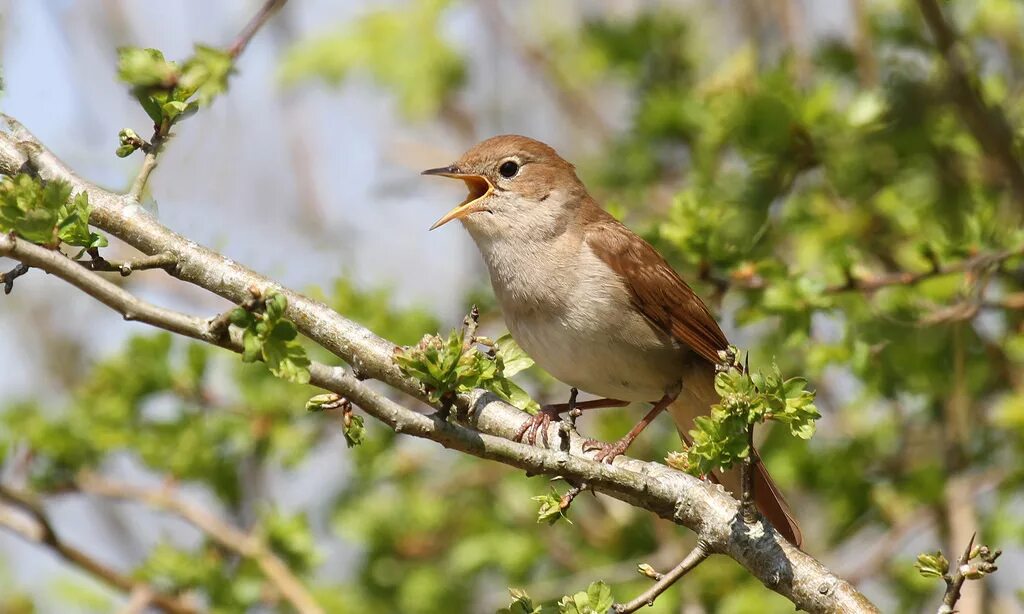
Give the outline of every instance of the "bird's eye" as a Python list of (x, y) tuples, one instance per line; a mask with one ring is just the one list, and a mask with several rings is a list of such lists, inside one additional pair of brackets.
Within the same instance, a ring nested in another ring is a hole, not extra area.
[(511, 178), (516, 175), (520, 167), (519, 164), (512, 160), (508, 160), (501, 164), (499, 168), (499, 172), (503, 177), (507, 178)]

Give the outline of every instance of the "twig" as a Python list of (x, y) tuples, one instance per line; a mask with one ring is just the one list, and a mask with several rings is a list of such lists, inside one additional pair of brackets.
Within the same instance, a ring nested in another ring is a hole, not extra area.
[[(141, 147), (145, 154), (142, 164), (126, 195), (129, 200), (136, 203), (140, 202), (150, 176), (157, 165), (157, 159), (167, 140), (171, 135), (170, 130), (173, 122), (165, 120), (154, 127), (154, 133), (147, 147)], [(259, 30), (288, 0), (268, 0), (257, 13), (246, 25), (227, 50), (232, 60), (236, 60)]]
[(228, 49), (228, 54), (233, 58), (237, 58), (245, 49), (251, 40), (261, 27), (279, 10), (286, 4), (287, 0), (268, 0), (244, 28)]
[(944, 578), (947, 586), (946, 590), (944, 594), (942, 604), (938, 610), (938, 614), (952, 614), (955, 610), (955, 605), (960, 600), (962, 586), (966, 579), (965, 570), (970, 559), (975, 539), (976, 539), (976, 532), (971, 537), (966, 548), (961, 556), (957, 561), (955, 571)]
[(982, 149), (1002, 167), (1014, 196), (1019, 206), (1024, 207), (1024, 171), (1013, 141), (1015, 133), (1001, 108), (985, 101), (979, 88), (974, 73), (970, 68), (971, 63), (966, 46), (957, 39), (957, 34), (952, 25), (945, 19), (937, 0), (918, 0), (918, 5), (935, 41), (935, 45), (945, 61), (949, 75), (949, 92), (968, 128)]
[(14, 280), (21, 276), (26, 274), (30, 269), (30, 267), (24, 263), (20, 263), (9, 271), (0, 275), (0, 283), (3, 283), (4, 295), (8, 295), (13, 291)]
[(153, 595), (151, 590), (147, 587), (136, 586), (130, 593), (128, 602), (118, 611), (118, 614), (143, 614), (153, 600)]
[(91, 260), (78, 262), (90, 271), (103, 272), (118, 272), (123, 277), (127, 277), (134, 271), (155, 269), (159, 268), (168, 269), (177, 264), (177, 259), (171, 253), (160, 253), (122, 262), (111, 262), (102, 257), (97, 250), (89, 250)]
[(476, 343), (477, 333), (479, 326), (480, 313), (477, 306), (473, 305), (468, 315), (464, 318), (462, 330), (463, 340), (463, 352), (467, 351)]
[[(207, 331), (214, 338), (220, 340), (226, 340), (232, 314), (238, 307), (232, 307), (207, 321)], [(249, 312), (253, 312), (259, 308), (264, 299), (263, 294), (257, 287), (253, 286), (250, 290), (249, 296), (238, 306)]]
[[(521, 411), (479, 390), (459, 397), (456, 402), (467, 409), (465, 424), (453, 424), (415, 411), (383, 396), (343, 369), (315, 363), (310, 366), (311, 384), (348, 398), (366, 412), (398, 432), (432, 440), (448, 448), (538, 474), (559, 475), (587, 484), (593, 489), (697, 531), (711, 551), (729, 555), (769, 587), (806, 611), (878, 612), (865, 597), (814, 559), (777, 536), (755, 540), (731, 529), (736, 513), (736, 501), (715, 487), (663, 465), (619, 457), (611, 466), (582, 457), (582, 439), (572, 435), (570, 454), (509, 441), (525, 420)], [(111, 193), (74, 175), (26, 130), (16, 135), (0, 132), (0, 173), (18, 172), (28, 161), (43, 179), (66, 179), (76, 191), (87, 191), (93, 208), (91, 223), (146, 254), (169, 252), (178, 257), (177, 279), (206, 289), (237, 304), (245, 300), (251, 286), (273, 288), (289, 300), (285, 315), (307, 337), (342, 359), (363, 376), (373, 378), (414, 397), (425, 400), (419, 382), (402, 374), (393, 360), (394, 344), (335, 312), (322, 303), (298, 294), (167, 229), (151, 216), (134, 215), (125, 196)], [(181, 334), (223, 345), (210, 336), (207, 321), (178, 314)], [(110, 283), (76, 265), (72, 267), (91, 280), (81, 288), (89, 294), (103, 289), (94, 279)], [(138, 299), (123, 295), (110, 306), (118, 310)], [(21, 144), (28, 141), (32, 155)]]
[(612, 610), (618, 614), (628, 614), (636, 611), (645, 606), (651, 606), (658, 596), (702, 562), (707, 559), (711, 552), (706, 542), (699, 540), (694, 548), (675, 568), (664, 574), (658, 574), (655, 584), (634, 599), (624, 604), (615, 604)]
[(559, 503), (559, 508), (563, 514), (568, 510), (572, 503), (578, 495), (588, 489), (588, 485), (584, 482), (576, 483), (566, 480), (570, 485), (570, 489), (563, 494)]
[(743, 521), (747, 524), (753, 524), (759, 521), (759, 514), (755, 503), (754, 482), (754, 465), (757, 454), (754, 447), (754, 424), (749, 424), (747, 430), (747, 436), (748, 454), (743, 460), (740, 467), (741, 491), (741, 501), (740, 510)]
[(66, 543), (58, 536), (41, 504), (31, 495), (17, 491), (0, 484), (0, 497), (28, 514), (35, 522), (35, 528), (17, 523), (14, 519), (0, 512), (0, 524), (25, 539), (45, 545), (66, 561), (79, 568), (108, 585), (121, 591), (132, 593), (136, 591), (145, 591), (149, 596), (149, 601), (159, 609), (177, 614), (191, 614), (197, 612), (197, 608), (190, 604), (182, 597), (158, 592), (151, 587), (109, 567), (82, 551)]
[(94, 474), (85, 473), (76, 478), (76, 486), (83, 492), (104, 497), (139, 502), (173, 513), (189, 522), (223, 546), (256, 563), (262, 572), (293, 608), (302, 614), (322, 614), (323, 610), (303, 584), (273, 552), (257, 537), (246, 533), (231, 525), (199, 506), (175, 497), (168, 489), (148, 489), (106, 480)]
[(202, 319), (152, 305), (140, 300), (124, 289), (94, 273), (60, 253), (7, 234), (0, 236), (0, 255), (18, 260), (27, 265), (39, 268), (57, 276), (97, 299), (122, 315), (125, 320), (143, 322), (173, 332), (220, 345), (220, 339), (211, 334), (208, 322)]
[(141, 200), (150, 176), (157, 165), (157, 157), (164, 144), (166, 137), (160, 134), (161, 130), (158, 127), (151, 140), (152, 146), (149, 151), (145, 152), (143, 162), (126, 195), (134, 202), (140, 202)]

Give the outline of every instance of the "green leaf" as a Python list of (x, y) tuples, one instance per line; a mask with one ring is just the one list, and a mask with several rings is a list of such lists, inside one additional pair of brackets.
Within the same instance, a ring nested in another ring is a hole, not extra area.
[(187, 103), (178, 101), (171, 101), (162, 105), (161, 110), (163, 117), (172, 121), (179, 115), (185, 112), (188, 107)]
[(194, 49), (194, 55), (184, 63), (176, 97), (180, 100), (185, 100), (196, 94), (198, 106), (206, 106), (211, 103), (214, 98), (227, 90), (228, 79), (234, 71), (234, 63), (232, 57), (225, 51), (212, 47), (197, 44)]
[(363, 441), (365, 433), (364, 422), (362, 417), (349, 411), (344, 415), (343, 432), (347, 446), (350, 448), (360, 445)]
[(88, 223), (90, 211), (87, 194), (81, 193), (70, 200), (71, 186), (63, 181), (53, 181), (43, 184), (37, 179), (27, 174), (19, 174), (0, 181), (0, 232), (14, 232), (26, 240), (53, 247), (62, 241), (70, 245), (86, 248), (107, 246), (107, 240), (100, 235), (90, 232)]
[(494, 347), (503, 364), (503, 376), (510, 377), (534, 365), (534, 361), (522, 349), (514, 340), (508, 332), (497, 339), (494, 343)]
[(327, 407), (336, 406), (339, 400), (339, 396), (334, 393), (326, 393), (316, 395), (307, 400), (304, 408), (308, 411), (315, 412), (324, 410), (326, 405)]
[(603, 581), (596, 581), (589, 586), (586, 592), (578, 592), (571, 596), (564, 596), (559, 602), (559, 614), (606, 614), (614, 603), (610, 589)]
[(179, 74), (177, 66), (172, 62), (167, 61), (159, 50), (133, 47), (123, 47), (118, 50), (118, 77), (123, 81), (134, 87), (172, 86)]
[(245, 362), (254, 362), (258, 360), (262, 357), (262, 344), (259, 335), (251, 328), (247, 328), (243, 333), (243, 347), (242, 360)]
[(942, 578), (949, 572), (949, 561), (944, 557), (942, 553), (937, 551), (933, 554), (919, 554), (915, 566), (918, 570), (921, 576), (928, 578)]
[(241, 328), (245, 328), (249, 326), (253, 323), (254, 319), (251, 313), (242, 307), (236, 307), (230, 314), (229, 319), (230, 323)]
[(606, 613), (614, 604), (610, 587), (602, 581), (596, 581), (588, 587), (587, 592), (589, 603), (595, 612), (600, 613)]
[(269, 337), (264, 340), (262, 347), (262, 354), (272, 374), (292, 382), (305, 384), (309, 382), (310, 376), (309, 371), (310, 361), (304, 349), (298, 344), (279, 338)]
[(278, 293), (273, 293), (266, 299), (266, 308), (268, 316), (273, 320), (280, 319), (283, 315), (287, 308), (287, 299), (285, 295)]
[(86, 248), (100, 248), (108, 245), (107, 239), (99, 234), (89, 231), (89, 218), (91, 210), (88, 200), (88, 194), (82, 191), (68, 204), (62, 207), (57, 213), (61, 218), (58, 224), (58, 236), (65, 244)]
[(513, 600), (508, 607), (497, 610), (497, 614), (551, 614), (554, 610), (550, 607), (539, 605), (535, 605), (524, 589), (508, 588)]
[(571, 520), (565, 515), (562, 505), (562, 496), (552, 487), (549, 493), (532, 497), (531, 500), (536, 501), (540, 503), (537, 514), (537, 523), (543, 523), (545, 522), (551, 525), (562, 519), (566, 520), (569, 524), (573, 524)]

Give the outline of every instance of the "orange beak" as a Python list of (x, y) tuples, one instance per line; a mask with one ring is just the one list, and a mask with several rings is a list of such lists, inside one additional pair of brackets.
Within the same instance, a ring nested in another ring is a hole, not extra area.
[(462, 180), (467, 187), (469, 192), (465, 200), (448, 212), (431, 226), (430, 230), (435, 229), (453, 220), (461, 218), (471, 213), (484, 209), (475, 203), (492, 194), (493, 187), (487, 179), (482, 175), (463, 173), (454, 164), (450, 166), (426, 170), (420, 174), (425, 175), (433, 175)]

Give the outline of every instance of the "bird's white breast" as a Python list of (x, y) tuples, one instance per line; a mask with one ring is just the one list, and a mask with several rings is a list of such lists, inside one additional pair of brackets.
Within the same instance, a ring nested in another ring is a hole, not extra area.
[(631, 401), (656, 401), (678, 382), (685, 367), (686, 351), (633, 308), (628, 291), (621, 279), (578, 238), (563, 235), (552, 241), (536, 242), (522, 241), (480, 245), (491, 276), (492, 284), (512, 336), (539, 365), (564, 383), (594, 395)]

